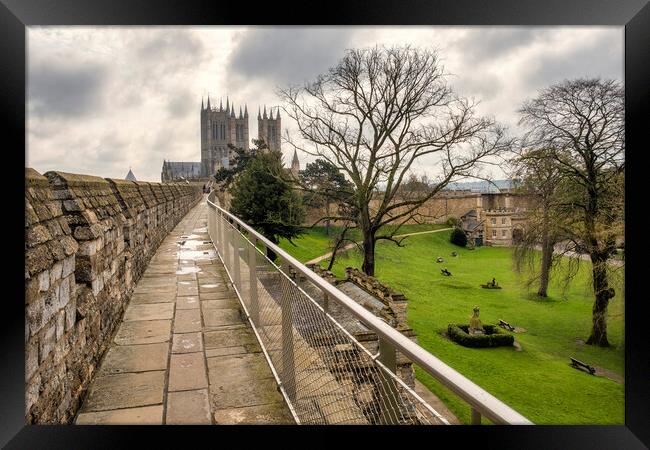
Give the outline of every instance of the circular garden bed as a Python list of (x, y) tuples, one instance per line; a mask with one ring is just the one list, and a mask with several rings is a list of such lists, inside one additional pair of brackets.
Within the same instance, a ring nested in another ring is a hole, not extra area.
[(447, 332), (450, 339), (457, 343), (466, 347), (479, 348), (506, 346), (512, 346), (514, 342), (514, 337), (510, 334), (501, 331), (500, 327), (493, 325), (483, 325), (484, 334), (469, 334), (469, 325), (461, 324), (449, 324)]

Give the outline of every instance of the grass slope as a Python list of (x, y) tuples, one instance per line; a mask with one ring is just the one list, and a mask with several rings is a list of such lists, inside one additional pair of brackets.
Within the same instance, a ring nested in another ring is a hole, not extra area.
[[(400, 248), (389, 242), (381, 242), (377, 248), (376, 276), (394, 289), (403, 292), (409, 300), (408, 309), (409, 323), (418, 334), (419, 343), (433, 354), (537, 424), (624, 424), (624, 386), (607, 378), (593, 376), (569, 367), (569, 355), (622, 376), (624, 368), (623, 272), (619, 269), (613, 283), (617, 293), (609, 306), (608, 332), (611, 348), (597, 348), (581, 343), (589, 336), (593, 298), (589, 291), (589, 262), (583, 262), (577, 275), (563, 295), (558, 284), (552, 284), (549, 293), (554, 296), (541, 300), (524, 288), (521, 277), (513, 271), (511, 248), (481, 247), (473, 251), (459, 248), (448, 242), (449, 231), (408, 237), (406, 248)], [(474, 305), (480, 305), (482, 323), (498, 324), (498, 319), (504, 319), (512, 325), (525, 328), (528, 332), (515, 334), (515, 340), (521, 344), (523, 350), (518, 352), (511, 348), (475, 349), (465, 348), (447, 340), (441, 334), (450, 322), (466, 323)], [(470, 409), (465, 403), (421, 370), (416, 369), (417, 377), (442, 399), (463, 422), (470, 423)], [(288, 251), (306, 260), (323, 253), (322, 244), (328, 239), (315, 233), (296, 242), (300, 247), (285, 246)], [(338, 258), (332, 271), (341, 278), (347, 266), (361, 267), (359, 252), (351, 251)], [(478, 286), (493, 278), (502, 286), (501, 290), (482, 289)], [(452, 273), (452, 277), (444, 277), (439, 272), (445, 266)], [(442, 265), (434, 262), (439, 255), (446, 259)], [(449, 255), (456, 250), (460, 256), (454, 258)]]
[[(281, 239), (280, 243), (280, 247), (285, 250), (298, 259), (303, 263), (332, 251), (333, 247), (335, 234), (340, 231), (340, 227), (331, 227), (331, 236), (327, 235), (325, 226), (320, 226), (306, 229), (302, 235), (293, 240), (293, 244), (285, 239)], [(398, 234), (404, 234), (434, 230), (446, 228), (446, 225), (434, 224), (413, 224), (400, 226)], [(358, 230), (350, 230), (347, 235), (350, 238), (359, 241), (363, 238)], [(391, 231), (394, 227), (387, 226), (381, 233)]]

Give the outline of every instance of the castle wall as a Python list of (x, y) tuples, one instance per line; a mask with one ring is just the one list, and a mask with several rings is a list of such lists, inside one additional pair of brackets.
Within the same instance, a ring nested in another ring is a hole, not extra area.
[(47, 172), (44, 176), (32, 169), (26, 169), (25, 203), (26, 211), (25, 235), (26, 239), (25, 261), (26, 423), (71, 423), (95, 370), (121, 320), (135, 283), (142, 277), (148, 263), (165, 236), (202, 197), (200, 185), (135, 182), (59, 172)]

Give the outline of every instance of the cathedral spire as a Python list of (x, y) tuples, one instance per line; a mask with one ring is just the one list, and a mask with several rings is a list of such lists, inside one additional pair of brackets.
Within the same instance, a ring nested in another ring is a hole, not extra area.
[(276, 116), (276, 120), (279, 120), (280, 118), (280, 108), (278, 107)]
[(258, 105), (258, 119), (259, 119), (263, 118), (261, 116), (261, 109)]
[(230, 117), (233, 118), (235, 118), (234, 105), (235, 104), (231, 105)]
[(220, 100), (220, 104), (219, 111), (221, 112), (223, 111), (222, 98)]
[(229, 99), (227, 95), (226, 111), (227, 112), (228, 112), (230, 108), (229, 103)]
[(245, 104), (244, 114), (244, 118), (248, 118), (247, 104), (246, 106)]
[(207, 109), (210, 110), (210, 98), (208, 93), (207, 104)]
[(243, 117), (241, 105), (240, 104), (239, 115), (239, 119), (242, 119)]
[(270, 120), (273, 120), (273, 110), (274, 109), (270, 108)]
[(265, 104), (264, 107), (263, 119), (267, 119), (267, 115), (266, 106)]
[(202, 96), (201, 109), (202, 110), (204, 110), (204, 101)]

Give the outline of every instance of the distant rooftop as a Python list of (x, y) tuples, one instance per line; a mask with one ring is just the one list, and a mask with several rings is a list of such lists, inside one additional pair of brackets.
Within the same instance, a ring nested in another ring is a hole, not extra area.
[(126, 180), (133, 181), (137, 181), (137, 180), (133, 173), (131, 169), (130, 168), (125, 178)]
[(517, 184), (515, 180), (503, 179), (505, 180), (493, 180), (490, 182), (482, 180), (481, 181), (465, 182), (454, 182), (450, 183), (446, 186), (446, 190), (457, 190), (474, 192), (485, 193), (498, 193), (502, 190), (507, 190), (515, 188)]

